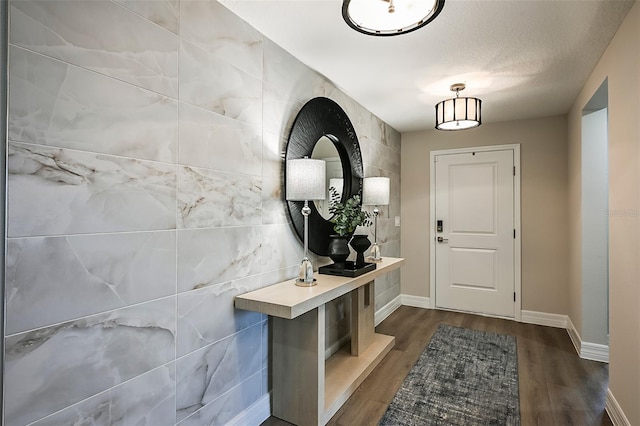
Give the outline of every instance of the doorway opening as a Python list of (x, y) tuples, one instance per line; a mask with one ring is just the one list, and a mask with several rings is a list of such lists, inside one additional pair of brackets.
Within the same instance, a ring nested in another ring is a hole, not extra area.
[(582, 224), (581, 229), (582, 241), (581, 252), (582, 296), (581, 357), (608, 362), (609, 315), (608, 284), (608, 232), (609, 224), (608, 191), (608, 82), (605, 80), (582, 111), (581, 170), (581, 214)]

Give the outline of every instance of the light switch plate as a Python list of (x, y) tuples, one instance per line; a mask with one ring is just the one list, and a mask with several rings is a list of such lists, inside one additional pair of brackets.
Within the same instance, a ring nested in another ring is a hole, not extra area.
[(399, 216), (395, 216), (395, 225), (396, 227), (400, 227), (400, 218)]

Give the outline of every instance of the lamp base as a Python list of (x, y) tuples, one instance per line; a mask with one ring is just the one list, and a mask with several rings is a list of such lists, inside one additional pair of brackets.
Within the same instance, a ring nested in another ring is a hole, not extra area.
[(299, 273), (298, 277), (295, 282), (295, 286), (307, 287), (316, 286), (316, 280), (313, 276), (313, 267), (310, 259), (305, 257), (302, 261), (300, 265)]
[(367, 258), (368, 261), (377, 262), (381, 262), (382, 260), (381, 254), (380, 251), (380, 246), (376, 243), (374, 243), (371, 248), (371, 250), (370, 254)]
[(297, 279), (295, 281), (295, 285), (301, 287), (311, 287), (317, 285), (316, 279), (314, 277), (313, 280), (311, 282), (307, 282), (303, 280)]

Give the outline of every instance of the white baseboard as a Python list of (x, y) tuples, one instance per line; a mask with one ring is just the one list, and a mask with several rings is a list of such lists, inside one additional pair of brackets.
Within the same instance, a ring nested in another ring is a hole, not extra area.
[(403, 294), (399, 297), (401, 297), (401, 304), (405, 306), (409, 306), (414, 307), (430, 309), (431, 305), (430, 298), (428, 297), (423, 297)]
[(599, 344), (583, 341), (579, 333), (573, 324), (570, 318), (567, 318), (567, 331), (576, 350), (580, 358), (590, 360), (607, 363), (609, 362), (609, 349), (608, 345)]
[(388, 303), (375, 312), (374, 317), (374, 325), (377, 326), (385, 319), (401, 306), (401, 296), (397, 296), (397, 297), (393, 299)]
[(226, 424), (232, 426), (241, 426), (254, 425), (258, 426), (271, 416), (270, 393), (267, 393), (249, 407), (240, 413), (229, 422)]
[(521, 310), (521, 322), (526, 323), (567, 329), (568, 317), (565, 315), (547, 313), (541, 312)]
[(602, 362), (609, 363), (609, 346), (600, 344), (586, 342), (582, 342), (581, 347), (580, 353), (580, 357), (584, 359)]
[(572, 322), (570, 318), (567, 318), (567, 331), (576, 351), (580, 356), (582, 344), (582, 340), (577, 330)]
[(611, 419), (614, 426), (631, 426), (630, 422), (625, 415), (622, 409), (613, 395), (610, 389), (607, 389), (605, 407), (605, 409)]

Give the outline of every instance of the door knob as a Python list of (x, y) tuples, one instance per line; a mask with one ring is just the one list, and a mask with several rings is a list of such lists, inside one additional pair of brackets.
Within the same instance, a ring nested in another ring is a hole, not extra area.
[(449, 242), (447, 241), (449, 240), (439, 236), (438, 238), (437, 236), (437, 242), (441, 243), (444, 242)]

